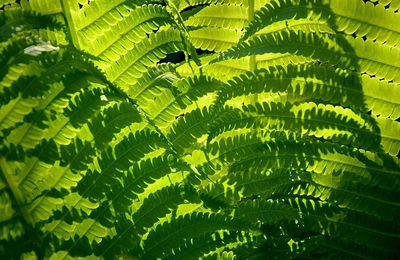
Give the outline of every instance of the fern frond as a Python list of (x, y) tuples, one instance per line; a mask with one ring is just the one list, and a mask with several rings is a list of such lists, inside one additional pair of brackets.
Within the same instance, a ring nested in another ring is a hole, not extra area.
[(344, 2), (340, 0), (331, 0), (330, 7), (335, 15), (335, 22), (336, 30), (351, 34), (355, 33), (359, 37), (366, 36), (367, 39), (392, 47), (398, 46), (400, 32), (397, 26), (397, 22), (400, 17), (399, 13), (394, 13), (389, 10), (387, 10), (382, 6), (376, 6), (370, 3), (364, 3), (361, 1), (350, 1), (348, 0)]
[(297, 20), (304, 19), (308, 21), (317, 21), (320, 19), (326, 22), (329, 17), (327, 8), (323, 6), (323, 1), (319, 0), (307, 1), (295, 1), (286, 0), (282, 1), (268, 1), (266, 5), (256, 12), (254, 18), (245, 29), (245, 32), (242, 39), (246, 39), (253, 35), (257, 32), (266, 27), (274, 27), (274, 23), (281, 21), (286, 20), (286, 26), (290, 25)]
[(376, 3), (381, 5), (383, 6), (387, 6), (392, 9), (394, 10), (398, 10), (400, 7), (400, 2), (397, 0), (371, 0), (370, 2)]
[(393, 156), (397, 156), (399, 153), (400, 149), (399, 136), (398, 134), (400, 130), (400, 123), (389, 118), (385, 118), (379, 117), (375, 119), (378, 121), (376, 122), (378, 122), (381, 133), (382, 138), (381, 143), (383, 147), (384, 151)]
[[(339, 104), (345, 107), (350, 107), (364, 111), (370, 111), (374, 114), (397, 119), (398, 95), (396, 85), (364, 75), (360, 78), (356, 73), (350, 73), (345, 70), (336, 69), (330, 66), (311, 64), (270, 67), (266, 69), (257, 70), (253, 73), (247, 73), (231, 79), (228, 83), (231, 87), (221, 93), (221, 100), (227, 100), (243, 96), (247, 96), (252, 94), (271, 93), (278, 93), (281, 100), (295, 101), (299, 100), (303, 101), (320, 99), (323, 102), (328, 101), (332, 104)], [(390, 101), (388, 101), (389, 95), (386, 93), (390, 93)], [(241, 86), (240, 89), (233, 86)], [(363, 82), (354, 83), (360, 80)]]
[(369, 110), (371, 110), (372, 114), (381, 116), (386, 118), (390, 118), (394, 120), (399, 119), (400, 115), (398, 111), (398, 101), (400, 100), (399, 95), (398, 87), (396, 84), (390, 83), (370, 77), (366, 75), (362, 75), (362, 81), (364, 96)]
[(246, 236), (239, 232), (230, 231), (232, 232), (216, 233), (218, 232), (202, 234), (198, 237), (185, 241), (185, 244), (178, 248), (173, 253), (166, 257), (166, 259), (197, 259), (200, 257), (207, 259), (206, 255), (212, 255), (218, 251), (225, 246), (229, 248), (231, 244), (240, 243), (249, 243), (250, 238)]
[(212, 4), (216, 5), (220, 4), (220, 5), (224, 4), (231, 5), (241, 5), (245, 7), (247, 6), (247, 3), (239, 0), (188, 0), (182, 1), (172, 0), (173, 3), (177, 2), (176, 5), (179, 9), (179, 11), (181, 11), (189, 7), (192, 7), (206, 5), (212, 5)]
[(264, 53), (266, 54), (256, 55), (256, 62), (257, 68), (267, 68), (271, 66), (286, 66), (292, 64), (309, 64), (314, 63), (316, 62), (314, 58), (312, 57), (308, 57), (296, 54), (288, 53)]
[[(338, 36), (320, 35), (316, 33), (308, 33), (288, 31), (283, 31), (278, 33), (273, 33), (254, 37), (247, 42), (243, 42), (223, 53), (217, 58), (211, 61), (211, 63), (234, 58), (240, 58), (249, 55), (255, 55), (267, 53), (290, 53), (311, 58), (315, 60), (332, 64), (344, 69), (351, 69), (366, 73), (390, 81), (398, 82), (398, 63), (393, 61), (387, 57), (395, 57), (399, 56), (399, 50), (390, 46), (380, 45), (369, 40), (365, 41), (361, 38), (342, 37)], [(378, 52), (384, 53), (384, 55), (379, 57), (371, 57)], [(345, 39), (347, 41), (346, 45), (343, 45)]]
[[(103, 16), (87, 24), (76, 24), (80, 41), (86, 45), (81, 46), (88, 52), (113, 62), (117, 61), (129, 51), (133, 48), (134, 44), (146, 38), (146, 33), (149, 34), (159, 27), (172, 22), (168, 13), (164, 7), (160, 5), (144, 5), (140, 7), (134, 8), (127, 5), (119, 5)], [(92, 2), (89, 7), (95, 8), (96, 3)], [(114, 37), (115, 33), (121, 36), (118, 38)], [(102, 8), (107, 3), (101, 3)], [(73, 17), (74, 20), (79, 18)]]
[[(266, 128), (273, 130), (294, 132), (300, 135), (308, 135), (345, 144), (351, 143), (353, 147), (358, 147), (366, 149), (379, 149), (379, 137), (371, 131), (370, 126), (368, 127), (369, 122), (364, 121), (363, 116), (358, 115), (349, 109), (345, 109), (328, 105), (309, 103), (304, 103), (297, 105), (292, 105), (288, 103), (279, 103), (271, 102), (261, 104), (249, 105), (243, 107), (243, 112), (239, 110), (233, 110), (229, 113), (222, 114), (220, 118), (217, 118), (210, 128), (211, 133), (209, 137), (212, 138), (224, 132), (245, 128)], [(369, 136), (369, 142), (365, 142), (365, 136)]]
[(192, 42), (195, 47), (204, 50), (220, 52), (228, 49), (235, 45), (238, 41), (240, 37), (240, 32), (235, 30), (223, 28), (211, 28), (206, 27), (190, 31), (189, 33)]
[[(228, 83), (229, 87), (221, 93), (221, 100), (225, 102), (229, 100), (242, 96), (247, 96), (252, 94), (273, 93), (278, 93), (282, 97), (282, 101), (286, 100), (290, 102), (313, 100), (320, 100), (320, 102), (324, 102), (328, 101), (332, 104), (339, 104), (344, 107), (350, 107), (362, 110), (366, 110), (363, 99), (364, 96), (370, 99), (375, 99), (379, 106), (383, 106), (387, 104), (384, 98), (375, 98), (375, 94), (369, 93), (373, 90), (363, 92), (361, 84), (357, 83), (359, 76), (354, 73), (336, 68), (327, 65), (311, 63), (312, 64), (305, 64), (281, 66), (272, 66), (252, 72), (245, 73), (231, 79)], [(367, 86), (375, 89), (376, 85), (370, 84)], [(348, 100), (351, 95), (351, 102)], [(234, 86), (240, 86), (239, 88)]]
[(123, 179), (125, 176), (124, 172), (131, 166), (132, 162), (137, 162), (146, 154), (158, 148), (167, 147), (158, 134), (147, 131), (143, 131), (135, 134), (131, 134), (129, 135), (114, 147), (108, 147), (96, 160), (94, 170), (86, 174), (85, 178), (78, 184), (78, 190), (82, 189), (84, 194), (99, 199), (108, 193), (113, 194), (114, 189), (119, 190), (123, 188), (122, 184), (114, 173), (118, 172), (122, 173), (119, 177)]
[(50, 14), (57, 14), (62, 12), (61, 0), (55, 0), (57, 1), (49, 0), (24, 0), (20, 1), (21, 6), (26, 10), (29, 10), (43, 14), (49, 15)]
[(45, 29), (49, 31), (62, 30), (63, 23), (57, 19), (51, 16), (34, 13), (25, 9), (19, 8), (10, 8), (5, 12), (1, 13), (1, 17), (0, 19), (4, 20), (1, 24), (0, 40), (3, 41), (22, 31), (25, 33), (40, 29)]
[[(209, 201), (215, 204), (221, 204), (216, 208), (227, 208), (235, 206), (241, 201), (257, 197), (269, 199), (274, 197), (275, 195), (304, 183), (308, 183), (310, 180), (310, 174), (304, 171), (298, 170), (289, 170), (280, 168), (271, 170), (248, 171), (232, 168), (230, 175), (221, 177), (218, 183), (209, 184), (202, 192), (201, 196), (203, 199), (204, 203)], [(208, 200), (204, 202), (204, 198)]]
[[(296, 20), (307, 18), (306, 21), (318, 21), (330, 24), (331, 29), (348, 34), (354, 34), (360, 37), (366, 36), (369, 40), (375, 40), (379, 42), (393, 47), (396, 46), (399, 38), (399, 31), (395, 26), (398, 19), (398, 14), (389, 11), (380, 6), (375, 6), (369, 3), (364, 3), (361, 1), (341, 1), (337, 0), (325, 1), (318, 0), (312, 1), (295, 1), (288, 0), (284, 1), (271, 1), (256, 14), (254, 19), (248, 26), (244, 35), (244, 40), (263, 28), (267, 29), (273, 27), (274, 23), (285, 20), (287, 25), (291, 27), (296, 24)], [(328, 28), (324, 30), (329, 30), (329, 26)]]
[(262, 223), (275, 224), (282, 220), (296, 219), (298, 212), (291, 207), (277, 202), (272, 201), (258, 200), (250, 201), (239, 203), (237, 209), (235, 209), (234, 213), (238, 218), (242, 218), (249, 222), (256, 223), (261, 221)]
[(197, 109), (187, 113), (182, 117), (174, 123), (169, 134), (168, 133), (168, 138), (174, 146), (177, 151), (185, 153), (188, 149), (191, 150), (191, 147), (196, 148), (197, 139), (206, 134), (207, 134), (208, 130), (207, 124), (211, 121), (215, 115), (210, 111), (206, 108), (201, 109)]
[(107, 77), (114, 83), (123, 87), (128, 85), (129, 86), (132, 78), (139, 78), (141, 74), (147, 71), (147, 67), (155, 65), (160, 60), (165, 57), (167, 53), (172, 53), (181, 50), (181, 38), (179, 32), (173, 29), (169, 29), (161, 32), (149, 34), (151, 35), (147, 38), (135, 45), (133, 49), (116, 62), (109, 67), (105, 69)]
[(171, 171), (171, 167), (169, 163), (167, 154), (153, 159), (148, 159), (132, 165), (132, 168), (128, 172), (124, 179), (124, 183), (123, 189), (119, 190), (115, 190), (116, 197), (115, 195), (112, 200), (116, 208), (123, 208), (132, 204), (133, 199), (137, 198), (137, 195), (143, 193), (146, 188), (149, 184), (154, 183), (158, 179), (169, 174)]
[(176, 209), (178, 205), (184, 202), (184, 197), (182, 197), (182, 192), (180, 186), (174, 186), (170, 187), (167, 187), (154, 193), (150, 194), (150, 196), (144, 200), (142, 205), (136, 213), (132, 217), (132, 218), (139, 233), (143, 233), (144, 228), (148, 228), (158, 221), (158, 219), (164, 216), (169, 212), (174, 209)]
[(0, 4), (0, 8), (7, 8), (9, 6), (13, 6), (17, 5), (17, 1), (15, 0), (2, 0)]
[[(387, 250), (392, 251), (393, 246), (399, 239), (398, 235), (396, 234), (398, 227), (394, 227), (387, 222), (364, 214), (362, 218), (360, 218), (361, 214), (349, 210), (343, 211), (332, 205), (318, 201), (302, 199), (294, 199), (289, 202), (294, 208), (302, 208), (304, 212), (308, 212), (303, 215), (304, 218), (301, 224), (306, 230), (320, 232), (321, 226), (325, 229), (324, 233), (335, 238), (340, 238), (345, 241), (351, 238), (353, 243), (361, 245), (367, 245), (371, 242), (375, 242), (372, 247), (382, 251)], [(359, 234), (356, 236), (353, 234)]]
[(368, 259), (377, 259), (382, 257), (390, 259), (396, 258), (396, 253), (390, 251), (386, 251), (378, 250), (374, 248), (353, 243), (350, 241), (344, 241), (340, 239), (336, 238), (328, 238), (328, 236), (321, 235), (317, 235), (306, 238), (300, 241), (296, 250), (299, 254), (305, 257), (320, 257), (327, 254), (331, 255), (336, 258)]
[(183, 0), (133, 0), (27, 0), (15, 1), (5, 0), (0, 3), (0, 148), (0, 258), (9, 259), (141, 258), (190, 259), (341, 258), (379, 259), (383, 257), (397, 259), (399, 255), (400, 227), (396, 220), (400, 212), (399, 196), (400, 174), (399, 151), (400, 61), (398, 17), (399, 0)]
[(228, 29), (241, 30), (246, 23), (248, 18), (247, 15), (247, 11), (245, 7), (240, 5), (220, 4), (214, 4), (203, 8), (198, 12), (185, 21), (186, 26), (199, 27), (208, 27), (208, 26), (224, 28)]
[(52, 234), (61, 240), (67, 240), (80, 238), (85, 237), (90, 244), (94, 241), (98, 243), (102, 241), (104, 237), (109, 237), (113, 235), (111, 230), (92, 219), (88, 218), (81, 222), (72, 222), (71, 224), (63, 221), (56, 220), (50, 223), (46, 224), (42, 227), (42, 231)]
[[(351, 183), (345, 173), (338, 173), (337, 177), (316, 174), (312, 176), (313, 183), (309, 183), (310, 188), (304, 186), (301, 188), (292, 186), (293, 191), (288, 192), (300, 195), (304, 195), (317, 197), (323, 200), (331, 201), (332, 203), (336, 203), (342, 207), (375, 216), (379, 218), (385, 219), (390, 221), (400, 210), (399, 206), (395, 198), (397, 195), (393, 192), (373, 185), (357, 184)], [(282, 191), (283, 194), (286, 191)]]
[(315, 33), (311, 33), (297, 32), (289, 30), (284, 30), (284, 31), (263, 35), (256, 36), (245, 42), (241, 42), (236, 46), (222, 54), (217, 58), (211, 61), (211, 63), (234, 58), (240, 58), (249, 55), (254, 55), (263, 54), (268, 52), (277, 53), (290, 53), (299, 54), (307, 57), (311, 57), (315, 59), (319, 58), (324, 61), (328, 61), (335, 60), (334, 65), (340, 61), (339, 57), (333, 56), (335, 52), (337, 56), (344, 53), (340, 46), (329, 43), (335, 40), (332, 36), (326, 35), (322, 35)]
[[(223, 61), (211, 64), (208, 62), (212, 60), (218, 55), (214, 54), (209, 55), (205, 54), (200, 57), (201, 64), (209, 64), (202, 69), (204, 74), (211, 76), (221, 81), (225, 82), (232, 78), (232, 77), (237, 76), (250, 70), (249, 57), (246, 57), (239, 59)], [(190, 67), (188, 63), (183, 63), (177, 67), (177, 71), (180, 75), (185, 76), (191, 76), (193, 72)]]
[(255, 134), (248, 134), (226, 139), (222, 139), (218, 142), (213, 143), (210, 147), (211, 155), (216, 156), (208, 165), (204, 165), (204, 169), (208, 169), (209, 174), (214, 174), (220, 164), (218, 161), (224, 162), (230, 166), (235, 171), (243, 171), (250, 169), (259, 171), (269, 169), (286, 168), (304, 169), (308, 171), (313, 171), (318, 173), (333, 174), (336, 169), (353, 174), (358, 177), (360, 182), (367, 182), (387, 189), (392, 190), (394, 183), (398, 183), (398, 177), (397, 168), (386, 163), (382, 164), (378, 158), (365, 154), (361, 151), (354, 151), (350, 148), (345, 146), (340, 146), (326, 141), (321, 143), (317, 141), (302, 141), (298, 142), (291, 139), (270, 141), (263, 145), (261, 139), (253, 136)]
[(171, 86), (169, 91), (165, 91), (158, 93), (147, 101), (145, 104), (141, 104), (141, 108), (147, 112), (152, 120), (162, 129), (170, 126), (172, 122), (178, 118), (181, 114), (186, 112), (185, 109), (189, 109), (190, 105), (194, 110), (196, 106), (200, 108), (205, 106), (202, 101), (202, 98), (206, 97), (210, 97), (212, 93), (220, 89), (223, 85), (223, 83), (213, 78), (204, 76), (196, 76), (177, 81)]
[[(400, 57), (400, 49), (396, 47), (392, 47), (385, 45), (379, 44), (370, 40), (365, 41), (361, 38), (351, 39), (353, 38), (347, 38), (349, 44), (354, 48), (355, 54), (359, 57), (360, 71), (384, 80), (391, 81), (398, 83), (400, 79), (399, 72), (400, 63), (398, 61), (398, 57)], [(378, 58), (372, 53), (383, 53)]]
[(126, 92), (129, 97), (135, 100), (139, 103), (150, 98), (154, 93), (161, 89), (159, 88), (165, 89), (169, 88), (171, 84), (179, 79), (175, 72), (174, 65), (166, 63), (168, 64), (158, 64), (152, 67), (137, 80)]
[(177, 248), (185, 243), (186, 240), (199, 236), (206, 233), (223, 229), (231, 230), (233, 231), (246, 229), (246, 225), (237, 220), (233, 220), (222, 215), (216, 214), (199, 213), (195, 214), (190, 214), (179, 217), (171, 221), (158, 226), (154, 231), (150, 232), (148, 237), (144, 242), (144, 248), (143, 246), (144, 253), (141, 257), (145, 259), (149, 258), (160, 257), (170, 254), (172, 249)]

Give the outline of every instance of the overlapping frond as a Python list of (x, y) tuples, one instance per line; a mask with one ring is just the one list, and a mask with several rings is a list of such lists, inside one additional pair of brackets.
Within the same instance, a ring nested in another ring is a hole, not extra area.
[(399, 259), (400, 165), (398, 157), (400, 149), (400, 62), (399, 0), (259, 0), (170, 0), (166, 1), (80, 0), (1, 1), (0, 22), (0, 197), (0, 259), (36, 258), (65, 259), (78, 258), (205, 259), (333, 258)]

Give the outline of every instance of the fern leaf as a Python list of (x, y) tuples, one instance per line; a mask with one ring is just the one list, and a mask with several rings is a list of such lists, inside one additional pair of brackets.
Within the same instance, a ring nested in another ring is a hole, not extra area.
[(400, 227), (396, 220), (400, 212), (399, 125), (399, 29), (397, 25), (399, 0), (258, 0), (147, 0), (143, 1), (103, 0), (29, 0), (15, 1), (5, 0), (0, 3), (0, 187), (0, 259), (44, 258), (58, 259), (93, 258), (193, 259), (336, 258), (399, 258)]
[(298, 32), (287, 30), (285, 30), (280, 32), (257, 36), (252, 38), (245, 42), (241, 42), (236, 46), (222, 54), (217, 58), (211, 61), (211, 63), (224, 60), (243, 57), (249, 55), (254, 55), (263, 54), (268, 52), (277, 53), (284, 53), (288, 52), (302, 55), (308, 57), (317, 58), (324, 57), (324, 61), (334, 59), (338, 63), (338, 57), (333, 58), (333, 53), (339, 54), (339, 53), (343, 54), (343, 52), (339, 46), (330, 44), (328, 43), (333, 40), (332, 36), (326, 35), (320, 35), (316, 33), (310, 33)]
[(399, 154), (400, 148), (399, 139), (400, 123), (391, 119), (379, 117), (376, 119), (379, 125), (381, 132), (382, 138), (381, 143), (385, 152), (386, 152), (393, 156), (397, 156)]
[(250, 222), (257, 223), (255, 222), (260, 221), (263, 223), (273, 224), (277, 223), (282, 220), (296, 219), (297, 214), (296, 210), (286, 205), (272, 201), (257, 200), (253, 200), (238, 204), (238, 208), (235, 211), (235, 215), (239, 218), (243, 218)]
[(142, 205), (136, 213), (132, 217), (136, 227), (137, 227), (139, 233), (142, 233), (143, 228), (150, 227), (159, 220), (158, 219), (164, 216), (173, 209), (176, 209), (178, 204), (184, 203), (180, 188), (176, 186), (171, 187), (167, 187), (157, 192), (153, 193), (146, 199), (144, 201)]
[[(345, 110), (341, 107), (326, 106), (321, 104), (317, 106), (313, 103), (303, 103), (298, 105), (294, 105), (270, 102), (268, 105), (267, 103), (245, 106), (244, 113), (238, 110), (227, 113), (216, 119), (210, 128), (211, 133), (209, 137), (213, 138), (224, 132), (244, 128), (267, 128), (280, 131), (285, 130), (324, 139), (345, 144), (351, 143), (356, 147), (375, 149), (379, 148), (379, 137), (372, 133), (370, 129), (364, 128), (366, 123), (362, 118), (358, 116), (351, 110)], [(365, 142), (364, 137), (370, 135), (370, 142)], [(318, 127), (314, 126), (315, 122)], [(312, 120), (307, 119), (312, 117)]]
[[(246, 57), (239, 59), (223, 61), (211, 64), (208, 63), (217, 56), (214, 54), (209, 55), (203, 55), (199, 58), (202, 64), (210, 64), (203, 68), (203, 73), (213, 77), (224, 82), (228, 81), (230, 79), (235, 76), (237, 76), (250, 70), (249, 59), (250, 58)], [(180, 75), (185, 76), (191, 76), (193, 72), (192, 71), (189, 65), (191, 63), (184, 63), (177, 67), (177, 71)]]
[(62, 240), (68, 240), (73, 239), (76, 234), (79, 237), (84, 237), (88, 239), (91, 244), (94, 240), (98, 243), (102, 241), (103, 237), (112, 236), (112, 231), (92, 219), (88, 218), (81, 222), (74, 222), (71, 224), (61, 221), (57, 221), (57, 220), (47, 224), (42, 227), (42, 231), (51, 233), (59, 239)]
[[(308, 33), (288, 31), (281, 32), (258, 36), (251, 39), (247, 42), (243, 42), (222, 54), (217, 58), (211, 61), (211, 63), (224, 60), (243, 57), (247, 55), (254, 55), (268, 53), (287, 53), (287, 52), (312, 58), (323, 62), (327, 62), (345, 69), (356, 69), (374, 76), (388, 80), (398, 81), (398, 64), (385, 57), (397, 57), (399, 53), (398, 49), (383, 45), (377, 44), (369, 40), (365, 41), (361, 38), (354, 39), (346, 36), (347, 45), (339, 47), (341, 42), (343, 43), (343, 38), (338, 36), (320, 35), (313, 33)], [(379, 58), (371, 57), (372, 53), (377, 53), (378, 51), (385, 54)], [(345, 62), (343, 56), (347, 56)]]
[[(293, 171), (285, 169), (261, 170), (257, 173), (244, 171), (240, 169), (231, 168), (232, 176), (225, 176), (221, 178), (218, 183), (211, 184), (203, 190), (202, 198), (206, 197), (208, 199), (219, 203), (225, 207), (234, 205), (243, 199), (253, 198), (257, 196), (265, 198), (272, 198), (273, 196), (299, 184), (307, 183), (310, 179), (309, 173), (302, 171)], [(228, 189), (223, 185), (226, 181)]]
[(222, 82), (212, 78), (204, 76), (197, 76), (199, 77), (188, 78), (176, 81), (174, 85), (170, 87), (170, 91), (165, 91), (158, 93), (146, 102), (141, 104), (142, 109), (146, 111), (150, 116), (154, 123), (158, 125), (162, 129), (170, 126), (172, 122), (178, 118), (181, 114), (185, 112), (185, 109), (189, 109), (190, 105), (194, 104), (200, 107), (204, 106), (200, 100), (205, 97), (210, 96), (212, 92), (216, 91), (222, 87)]
[[(247, 39), (258, 31), (265, 27), (274, 26), (274, 22), (275, 23), (279, 21), (285, 20), (288, 22), (285, 24), (292, 24), (293, 18), (296, 18), (296, 20), (307, 18), (307, 20), (317, 20), (316, 17), (320, 18), (322, 20), (328, 16), (327, 11), (328, 10), (324, 10), (322, 3), (324, 1), (316, 0), (311, 2), (309, 1), (268, 1), (266, 5), (259, 10), (259, 11), (255, 13), (255, 17), (245, 29), (245, 32), (242, 39)], [(322, 5), (322, 9), (320, 6), (317, 5)]]
[[(317, 0), (312, 2), (308, 1), (271, 1), (256, 14), (254, 19), (246, 29), (244, 36), (245, 39), (252, 35), (263, 28), (273, 27), (275, 22), (286, 20), (290, 27), (302, 18), (306, 18), (311, 21), (315, 20), (327, 23), (337, 31), (342, 31), (347, 34), (351, 34), (355, 33), (359, 38), (365, 36), (371, 40), (375, 40), (393, 47), (397, 45), (399, 32), (395, 25), (398, 19), (397, 14), (387, 11), (382, 6), (375, 6), (369, 3), (364, 3), (360, 1), (340, 1), (336, 0), (326, 1)], [(372, 22), (369, 17), (374, 17)]]
[(367, 105), (369, 110), (375, 115), (379, 115), (383, 117), (388, 117), (394, 120), (398, 119), (400, 116), (398, 110), (398, 94), (399, 96), (397, 85), (383, 81), (364, 75), (362, 78), (363, 90)]
[(191, 38), (193, 45), (197, 48), (204, 50), (220, 52), (228, 49), (235, 45), (238, 41), (240, 37), (240, 32), (235, 30), (223, 28), (211, 28), (206, 27), (190, 31), (189, 34)]
[(206, 134), (208, 130), (207, 123), (211, 121), (213, 117), (213, 113), (207, 110), (207, 108), (203, 108), (202, 110), (198, 109), (194, 110), (189, 113), (187, 113), (181, 118), (173, 125), (169, 134), (168, 133), (168, 138), (174, 146), (179, 152), (185, 152), (186, 148), (190, 150), (190, 147), (196, 147), (197, 139)]
[(396, 25), (400, 14), (391, 12), (382, 6), (375, 6), (370, 3), (364, 3), (360, 1), (344, 1), (334, 0), (330, 2), (330, 7), (335, 15), (335, 23), (338, 31), (342, 31), (348, 34), (354, 33), (360, 37), (365, 36), (370, 40), (375, 40), (380, 43), (393, 47), (398, 45), (400, 35), (400, 31)]
[(368, 246), (364, 246), (347, 241), (342, 240), (337, 238), (327, 238), (327, 236), (320, 235), (316, 236), (309, 237), (303, 240), (302, 243), (299, 243), (298, 250), (299, 254), (308, 257), (319, 257), (324, 254), (329, 254), (339, 258), (350, 258), (359, 259), (378, 258), (382, 257), (389, 258), (396, 258), (395, 252), (387, 251), (382, 251)]
[(108, 193), (112, 194), (114, 189), (120, 189), (121, 183), (113, 173), (120, 172), (121, 174), (120, 178), (124, 178), (123, 172), (129, 168), (132, 162), (138, 161), (146, 154), (160, 147), (166, 147), (164, 142), (157, 134), (146, 131), (136, 133), (135, 135), (131, 134), (125, 139), (124, 139), (114, 147), (109, 147), (97, 158), (95, 163), (96, 167), (95, 170), (87, 174), (85, 178), (80, 182), (77, 188), (82, 189), (84, 194), (98, 199)]
[(240, 5), (219, 4), (217, 5), (210, 5), (204, 8), (191, 17), (185, 21), (186, 26), (201, 27), (206, 26), (219, 27), (229, 29), (236, 29), (241, 30), (247, 21), (247, 11), (245, 7)]
[(193, 7), (197, 6), (214, 4), (215, 5), (219, 4), (236, 5), (241, 5), (246, 7), (247, 5), (247, 3), (239, 0), (192, 0), (182, 1), (172, 0), (173, 3), (178, 7), (179, 11), (181, 11), (189, 7)]
[(175, 72), (173, 65), (169, 64), (159, 64), (153, 67), (152, 67), (137, 80), (137, 82), (132, 83), (132, 85), (126, 92), (129, 97), (140, 102), (144, 100), (149, 99), (155, 91), (160, 90), (160, 87), (164, 89), (168, 88), (171, 84), (179, 79)]
[[(184, 243), (186, 239), (198, 236), (205, 233), (222, 229), (226, 229), (234, 231), (237, 230), (242, 230), (246, 228), (244, 224), (216, 214), (198, 213), (179, 217), (170, 222), (160, 225), (152, 232), (150, 232), (148, 237), (144, 242), (144, 253), (141, 257), (145, 259), (149, 258), (160, 257), (169, 254), (171, 249), (178, 247)], [(194, 229), (197, 232), (193, 232)]]
[[(341, 238), (350, 236), (354, 238), (353, 243), (363, 245), (370, 243), (367, 241), (374, 241), (374, 245), (372, 248), (383, 250), (392, 248), (393, 244), (399, 239), (394, 230), (384, 221), (365, 215), (361, 220), (358, 213), (351, 211), (347, 211), (340, 213), (337, 208), (329, 204), (311, 200), (294, 199), (289, 203), (296, 208), (302, 207), (305, 211), (309, 211), (309, 213), (304, 215), (305, 218), (303, 224), (305, 229), (316, 231), (320, 229), (319, 225), (326, 227), (328, 234), (333, 234), (330, 232), (335, 232), (334, 238)], [(380, 225), (382, 228), (380, 232), (375, 228)], [(364, 234), (361, 236), (353, 236), (354, 233), (359, 234)]]
[[(112, 61), (116, 61), (126, 54), (128, 50), (131, 50), (134, 44), (145, 38), (146, 33), (150, 33), (157, 28), (172, 22), (167, 12), (163, 6), (159, 5), (145, 5), (133, 9), (127, 5), (119, 5), (102, 17), (84, 26), (77, 25), (78, 34), (81, 42), (86, 44), (82, 47), (90, 53)], [(116, 34), (121, 35), (119, 39), (112, 37)], [(72, 19), (78, 19), (76, 16)], [(97, 8), (91, 7), (92, 2), (89, 8)]]
[(48, 14), (46, 15), (61, 13), (62, 11), (61, 0), (55, 0), (57, 1), (49, 0), (22, 0), (20, 4), (26, 10), (30, 10), (41, 13), (42, 14)]
[(397, 0), (371, 0), (371, 2), (376, 3), (377, 3), (384, 6), (388, 6), (394, 10), (398, 10), (400, 6), (400, 2)]
[[(228, 83), (229, 87), (221, 93), (221, 102), (225, 102), (229, 100), (242, 96), (247, 96), (252, 94), (273, 93), (279, 93), (283, 101), (285, 97), (288, 102), (314, 100), (318, 100), (323, 103), (329, 100), (329, 104), (338, 104), (344, 107), (351, 107), (365, 111), (366, 109), (364, 104), (363, 97), (370, 99), (375, 99), (379, 107), (387, 104), (384, 98), (375, 98), (375, 94), (369, 93), (373, 91), (363, 91), (361, 84), (356, 83), (360, 77), (357, 74), (335, 68), (326, 65), (322, 65), (313, 64), (306, 64), (269, 67), (251, 72), (245, 73), (231, 79)], [(233, 86), (241, 86), (237, 89)], [(348, 100), (351, 95), (351, 102)]]
[(225, 246), (228, 247), (232, 244), (239, 244), (241, 241), (250, 240), (239, 232), (234, 232), (224, 232), (223, 234), (217, 233), (207, 233), (199, 236), (190, 240), (185, 241), (185, 244), (180, 247), (168, 256), (167, 255), (166, 259), (197, 259), (206, 255), (212, 254)]
[(139, 43), (129, 52), (120, 59), (117, 63), (113, 63), (110, 67), (106, 69), (106, 74), (110, 81), (123, 86), (125, 84), (130, 82), (130, 77), (139, 78), (142, 73), (147, 71), (146, 67), (154, 65), (161, 59), (165, 57), (166, 53), (170, 53), (178, 51), (181, 49), (181, 41), (180, 34), (175, 30), (172, 29), (164, 31), (149, 35), (151, 36), (145, 39)]
[[(341, 207), (350, 209), (361, 212), (381, 218), (389, 220), (395, 216), (399, 210), (399, 206), (395, 199), (396, 195), (392, 192), (375, 186), (360, 184), (354, 184), (346, 180), (345, 174), (341, 174), (340, 177), (336, 177), (321, 175), (315, 175), (311, 177), (315, 183), (311, 185), (315, 187), (310, 189), (311, 190), (319, 191), (321, 195), (316, 196), (313, 192), (307, 191), (304, 189), (299, 189), (298, 193), (305, 193), (300, 195), (312, 195), (324, 200), (331, 201), (332, 203), (337, 202)], [(339, 182), (337, 178), (342, 178)], [(379, 195), (375, 192), (379, 190)], [(355, 195), (357, 196), (351, 196), (351, 194)]]

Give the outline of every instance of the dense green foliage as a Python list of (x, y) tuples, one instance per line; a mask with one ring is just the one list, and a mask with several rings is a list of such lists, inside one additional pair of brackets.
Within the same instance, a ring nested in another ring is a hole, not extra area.
[[(0, 259), (69, 259), (73, 258), (180, 259), (285, 259), (289, 258), (400, 259), (400, 165), (398, 157), (400, 147), (400, 0), (92, 0), (1, 0), (0, 20)], [(170, 62), (181, 54), (182, 61)]]

